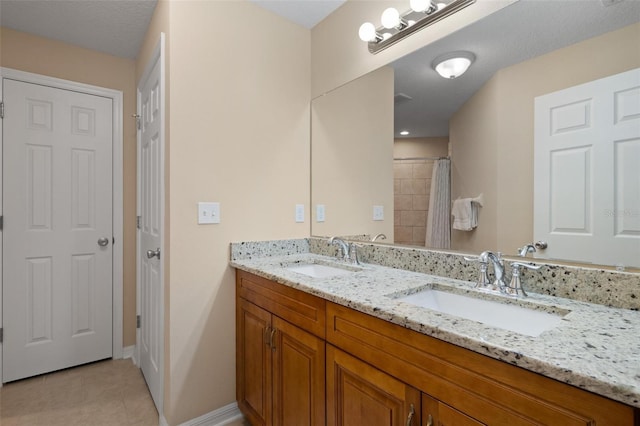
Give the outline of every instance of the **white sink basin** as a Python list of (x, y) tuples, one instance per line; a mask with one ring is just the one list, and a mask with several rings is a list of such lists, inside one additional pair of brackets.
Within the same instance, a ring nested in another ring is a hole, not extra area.
[(337, 266), (331, 266), (323, 264), (309, 263), (311, 264), (299, 264), (286, 267), (287, 270), (315, 278), (325, 278), (348, 275), (355, 273), (358, 270), (354, 270)]
[(433, 289), (429, 289), (401, 297), (396, 300), (444, 313), (479, 322), (494, 327), (511, 331), (528, 336), (537, 337), (543, 332), (552, 329), (560, 324), (563, 316), (569, 312), (567, 310), (560, 314), (546, 312), (515, 305), (501, 303), (494, 301), (465, 296)]

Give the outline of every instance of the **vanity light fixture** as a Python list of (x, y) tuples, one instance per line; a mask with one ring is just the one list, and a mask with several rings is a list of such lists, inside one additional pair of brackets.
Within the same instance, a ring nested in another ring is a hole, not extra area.
[(475, 59), (475, 55), (473, 53), (465, 51), (456, 51), (439, 56), (432, 61), (432, 66), (437, 73), (444, 78), (450, 79), (454, 79), (466, 72)]
[(381, 17), (381, 27), (376, 28), (373, 23), (365, 22), (359, 27), (359, 36), (361, 40), (367, 42), (369, 50), (373, 55), (396, 43), (406, 36), (453, 14), (475, 2), (477, 0), (443, 0), (449, 3), (437, 3), (433, 0), (410, 0), (410, 9), (402, 14), (395, 8), (386, 8)]

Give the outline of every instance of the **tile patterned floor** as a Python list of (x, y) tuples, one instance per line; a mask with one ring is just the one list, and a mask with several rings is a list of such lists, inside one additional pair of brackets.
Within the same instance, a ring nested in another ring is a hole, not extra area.
[(158, 425), (158, 415), (140, 371), (128, 358), (127, 360), (108, 360), (6, 384), (0, 390), (0, 426), (63, 426), (154, 426)]

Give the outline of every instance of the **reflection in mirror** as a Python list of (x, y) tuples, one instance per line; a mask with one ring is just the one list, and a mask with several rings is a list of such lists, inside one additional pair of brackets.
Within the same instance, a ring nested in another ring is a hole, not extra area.
[[(388, 242), (424, 246), (433, 159), (444, 157), (451, 158), (451, 199), (476, 197), (483, 193), (483, 206), (477, 209), (478, 226), (471, 231), (451, 230), (451, 249), (474, 253), (490, 249), (514, 256), (518, 247), (537, 241), (534, 232), (534, 146), (534, 101), (537, 97), (640, 67), (640, 2), (623, 1), (605, 8), (599, 0), (567, 1), (521, 0), (481, 20), (400, 60), (315, 99), (312, 103), (312, 207), (321, 204), (327, 209), (324, 223), (312, 216), (312, 234), (318, 236), (386, 233)], [(457, 79), (445, 80), (431, 68), (432, 59), (444, 53), (459, 50), (472, 51), (477, 58), (467, 72)], [(627, 231), (623, 238), (632, 241), (628, 249), (640, 261), (640, 182), (627, 194)], [(600, 261), (583, 257), (577, 252), (552, 256), (561, 260), (640, 266), (614, 260)], [(636, 141), (626, 153), (637, 166), (640, 162), (640, 149)], [(371, 214), (374, 205), (384, 206), (384, 221), (374, 221)], [(630, 90), (629, 105), (637, 105), (636, 91)], [(614, 207), (591, 206), (595, 215)], [(598, 242), (583, 242), (597, 254)], [(636, 117), (628, 123), (640, 130), (640, 118)], [(394, 73), (394, 87), (389, 90), (389, 72)], [(544, 250), (537, 250), (535, 257), (548, 258)], [(340, 125), (334, 126), (332, 122), (337, 116)], [(411, 132), (406, 137), (399, 134), (404, 130)], [(381, 81), (379, 73), (384, 73), (386, 80)], [(355, 88), (366, 97), (356, 95)]]

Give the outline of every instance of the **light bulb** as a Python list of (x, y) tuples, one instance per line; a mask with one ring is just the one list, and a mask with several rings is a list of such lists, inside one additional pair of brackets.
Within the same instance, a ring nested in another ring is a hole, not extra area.
[(475, 55), (473, 53), (466, 51), (457, 51), (442, 55), (434, 59), (431, 66), (443, 77), (449, 79), (454, 79), (466, 72), (475, 59)]
[(453, 79), (458, 77), (464, 73), (469, 67), (471, 63), (471, 60), (467, 58), (453, 58), (442, 62), (436, 66), (436, 70), (442, 77), (447, 78)]
[(410, 133), (409, 131), (403, 130), (405, 131), (401, 131), (400, 134), (400, 135), (405, 136), (409, 135)]
[(392, 34), (388, 32), (386, 32), (382, 34), (383, 41), (384, 40), (386, 40), (392, 36)]
[(440, 10), (447, 6), (445, 3), (437, 3), (437, 10)]
[(400, 24), (400, 15), (398, 11), (394, 8), (388, 8), (382, 13), (381, 20), (382, 26), (388, 29), (397, 28)]
[(431, 7), (431, 0), (410, 0), (410, 6), (413, 11), (418, 12), (423, 12), (427, 10)]
[(362, 41), (368, 42), (375, 41), (376, 39), (376, 30), (375, 26), (371, 23), (369, 22), (365, 22), (360, 26), (359, 31), (359, 36)]

